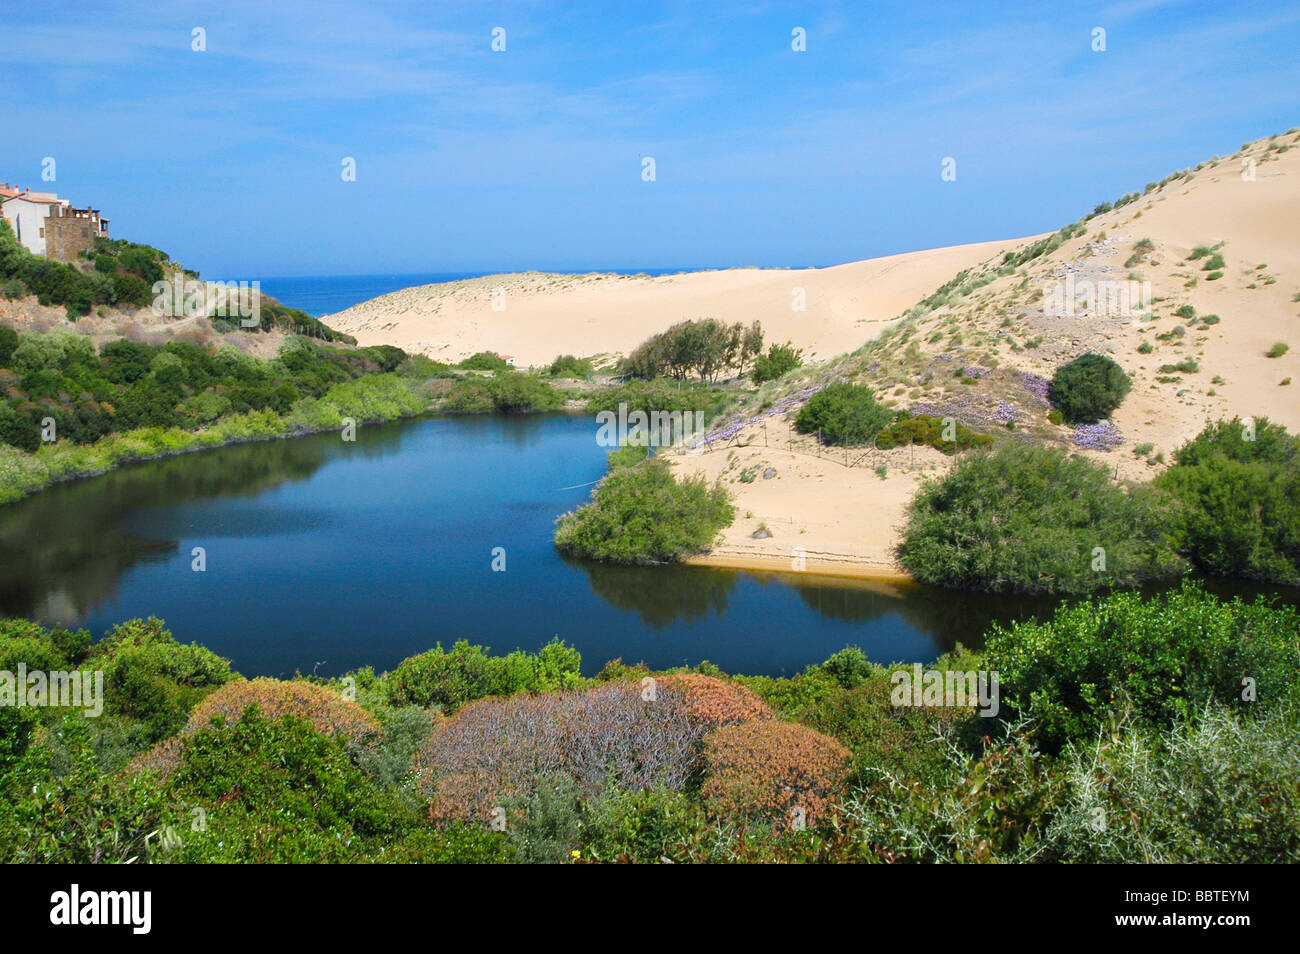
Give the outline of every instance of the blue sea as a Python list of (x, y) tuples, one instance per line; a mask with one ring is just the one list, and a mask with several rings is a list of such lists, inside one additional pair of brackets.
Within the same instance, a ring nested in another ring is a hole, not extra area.
[[(430, 273), (281, 277), (261, 280), (260, 290), (287, 306), (299, 309), (315, 317), (337, 313), (351, 306), (387, 293), (409, 287), (481, 277), (495, 272), (463, 272), (459, 273)], [(663, 269), (588, 269), (584, 270), (628, 275), (641, 274), (656, 276), (700, 269), (696, 267)]]

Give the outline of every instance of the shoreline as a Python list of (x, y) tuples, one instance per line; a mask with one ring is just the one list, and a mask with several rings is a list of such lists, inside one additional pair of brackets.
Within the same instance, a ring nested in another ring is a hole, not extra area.
[(793, 570), (790, 557), (732, 554), (711, 552), (684, 558), (681, 562), (687, 565), (726, 569), (757, 571), (795, 577), (804, 576), (825, 576), (876, 582), (911, 584), (917, 581), (903, 569), (862, 560), (847, 559), (837, 560), (818, 559), (810, 555), (805, 557), (806, 569)]

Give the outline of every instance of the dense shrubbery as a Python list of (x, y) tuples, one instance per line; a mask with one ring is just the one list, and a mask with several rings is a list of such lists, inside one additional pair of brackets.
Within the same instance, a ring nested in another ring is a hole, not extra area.
[(593, 491), (592, 502), (558, 519), (554, 542), (562, 552), (609, 562), (630, 564), (669, 562), (710, 549), (719, 533), (734, 520), (734, 510), (723, 487), (710, 485), (699, 475), (679, 481), (674, 478), (667, 461), (655, 457), (633, 467), (617, 469), (607, 475)]
[(1183, 570), (1172, 528), (1171, 505), (1154, 489), (1142, 485), (1127, 491), (1111, 482), (1106, 468), (1081, 458), (1070, 458), (1059, 450), (1010, 443), (992, 452), (978, 452), (958, 462), (947, 475), (924, 486), (910, 505), (908, 524), (898, 551), (900, 561), (917, 580), (938, 585), (998, 592), (1084, 592), (1168, 578)]
[(1249, 423), (1236, 418), (1209, 426), (1175, 454), (1175, 465), (1157, 478), (1154, 484), (1179, 500), (1179, 530), (1182, 544), (1193, 560), (1208, 573), (1300, 585), (1300, 440), (1264, 418)]
[(464, 370), (487, 371), (508, 371), (509, 365), (506, 360), (495, 353), (485, 351), (476, 353), (460, 362), (455, 366)]
[(1186, 583), (1181, 589), (1144, 600), (1133, 592), (1061, 607), (1047, 623), (1025, 622), (1007, 629), (995, 626), (985, 648), (990, 667), (999, 671), (1005, 702), (1036, 721), (1041, 743), (1053, 751), (1071, 739), (1091, 739), (1103, 728), (1113, 733), (1121, 725), (1164, 729), (1205, 709), (1208, 704), (1266, 708), (1280, 702), (1295, 680), (1300, 617), (1291, 609), (1272, 609), (1262, 603), (1223, 602)]
[(585, 379), (593, 374), (593, 364), (591, 359), (580, 359), (572, 355), (561, 355), (556, 358), (549, 367), (548, 374), (553, 377), (563, 377), (579, 379)]
[(795, 427), (802, 433), (820, 433), (822, 443), (833, 445), (858, 445), (871, 443), (878, 433), (893, 421), (894, 413), (877, 402), (871, 388), (844, 382), (829, 385), (811, 397), (796, 416)]
[(504, 371), (491, 377), (469, 376), (455, 382), (443, 405), (445, 409), (463, 413), (495, 412), (500, 413), (523, 413), (556, 409), (563, 404), (564, 397), (541, 378), (530, 374), (512, 371)]
[(752, 379), (756, 383), (779, 379), (787, 373), (802, 364), (802, 349), (795, 349), (788, 340), (784, 345), (770, 344), (767, 354), (757, 354), (752, 372)]
[[(345, 416), (360, 422), (389, 420), (426, 411), (431, 400), (417, 391), (417, 379), (403, 372), (381, 373), (403, 354), (395, 348), (340, 350), (304, 338), (286, 339), (277, 358), (268, 362), (225, 345), (214, 351), (190, 340), (174, 339), (162, 345), (147, 345), (124, 339), (106, 343), (98, 353), (88, 337), (70, 331), (39, 333), (0, 336), (0, 386), (9, 382), (8, 399), (0, 402), (0, 445), (0, 475), (0, 502), (12, 500), (53, 480), (106, 471), (123, 461), (179, 452), (231, 441), (266, 438), (337, 427)], [(42, 441), (42, 420), (53, 418), (55, 442)]]
[(748, 329), (738, 322), (730, 326), (710, 318), (679, 323), (645, 341), (621, 362), (621, 371), (635, 377), (649, 379), (665, 376), (681, 379), (693, 374), (710, 383), (721, 373), (734, 368), (740, 375), (761, 352), (763, 335), (760, 323), (754, 322)]
[[(663, 674), (614, 662), (593, 681), (579, 678), (577, 654), (559, 644), (498, 659), (465, 644), (417, 657), (378, 677), (369, 668), (353, 673), (354, 704), (319, 683), (231, 680), (223, 662), (198, 647), (180, 647), (157, 621), (131, 621), (92, 647), (88, 635), (11, 620), (0, 623), (0, 667), (99, 665), (145, 653), (169, 693), (202, 688), (179, 733), (146, 753), (149, 737), (113, 706), (96, 720), (71, 710), (0, 707), (0, 852), (5, 861), (443, 862), (568, 861), (1026, 861), (1293, 862), (1300, 859), (1300, 680), (1296, 680), (1295, 610), (1222, 602), (1191, 585), (1145, 603), (1132, 593), (1060, 608), (1052, 619), (995, 631), (983, 655), (956, 651), (929, 668), (1000, 672), (1004, 704), (997, 718), (980, 718), (971, 707), (903, 708), (891, 704), (891, 674), (851, 647), (793, 677), (725, 679), (713, 667)], [(1255, 680), (1256, 702), (1241, 694), (1243, 673)], [(506, 832), (490, 831), (497, 807), (505, 811)]]
[(896, 422), (880, 430), (875, 439), (875, 446), (882, 450), (914, 444), (919, 444), (933, 447), (950, 456), (958, 451), (991, 445), (994, 440), (991, 436), (974, 432), (961, 423), (953, 420), (952, 440), (944, 439), (945, 425), (943, 419), (929, 415), (912, 416), (906, 412), (900, 412)]
[(619, 412), (620, 405), (625, 405), (628, 413), (639, 411), (649, 415), (657, 411), (674, 412), (701, 411), (709, 418), (719, 413), (733, 400), (733, 396), (720, 389), (707, 387), (698, 383), (674, 382), (660, 379), (648, 381), (633, 380), (626, 384), (592, 393), (587, 399), (586, 412), (593, 414), (603, 411)]
[(489, 656), (484, 648), (462, 640), (456, 642), (448, 652), (439, 645), (422, 654), (406, 659), (387, 676), (386, 685), (389, 699), (393, 705), (415, 705), (451, 711), (468, 702), (490, 696), (505, 696), (520, 692), (539, 692), (556, 691), (574, 686), (578, 682), (580, 658), (577, 652), (556, 639), (533, 655), (517, 651), (503, 657)]
[(1049, 386), (1048, 397), (1054, 407), (1061, 411), (1068, 423), (1094, 423), (1106, 417), (1121, 404), (1131, 388), (1131, 379), (1115, 361), (1103, 355), (1090, 353), (1081, 356), (1057, 369)]

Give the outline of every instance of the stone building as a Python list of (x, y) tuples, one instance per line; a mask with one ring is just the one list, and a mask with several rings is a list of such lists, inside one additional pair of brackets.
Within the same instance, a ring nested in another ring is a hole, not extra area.
[(95, 208), (74, 208), (68, 200), (59, 198), (56, 194), (19, 190), (6, 183), (0, 183), (0, 212), (9, 222), (21, 244), (35, 254), (66, 262), (75, 261), (82, 250), (92, 248), (94, 237), (101, 236), (107, 238), (109, 234), (109, 223)]

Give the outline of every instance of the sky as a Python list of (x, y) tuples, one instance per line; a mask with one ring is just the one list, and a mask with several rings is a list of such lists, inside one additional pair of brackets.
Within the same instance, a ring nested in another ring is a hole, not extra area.
[(1300, 3), (1277, 2), (789, 3), (348, 3), (5, 2), (0, 60), (6, 134), (0, 138), (0, 179), (102, 209), (114, 237), (155, 245), (209, 278), (240, 279), (291, 275), (825, 265), (937, 246), (1011, 238), (1054, 230), (1105, 201), (1254, 139), (1300, 125)]

